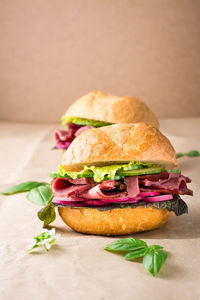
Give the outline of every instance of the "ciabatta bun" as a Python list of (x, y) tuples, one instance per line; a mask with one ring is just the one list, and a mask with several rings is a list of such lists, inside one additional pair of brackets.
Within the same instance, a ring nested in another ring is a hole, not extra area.
[(148, 107), (145, 103), (138, 99), (130, 96), (122, 97), (115, 96), (103, 93), (97, 90), (92, 92), (91, 92), (75, 101), (68, 109), (65, 114), (66, 118), (67, 117), (75, 116), (76, 117), (96, 120), (113, 123), (131, 123), (144, 122), (147, 124), (157, 127), (159, 127), (159, 123), (156, 117), (152, 111)]
[(156, 128), (141, 122), (142, 123), (130, 124), (116, 124), (114, 125), (91, 129), (84, 132), (73, 141), (63, 156), (63, 165), (68, 170), (78, 171), (83, 169), (84, 165), (90, 166), (91, 165), (99, 166), (130, 162), (131, 161), (144, 161), (161, 164), (162, 165), (171, 168), (177, 166), (176, 152), (168, 139)]
[(166, 209), (158, 209), (154, 207), (145, 208), (145, 207), (140, 206), (136, 208), (118, 208), (110, 210), (102, 211), (95, 208), (71, 208), (59, 207), (58, 210), (61, 217), (66, 224), (74, 230), (82, 233), (102, 235), (122, 235), (131, 234), (137, 232), (145, 231), (155, 229), (167, 222), (172, 213)]

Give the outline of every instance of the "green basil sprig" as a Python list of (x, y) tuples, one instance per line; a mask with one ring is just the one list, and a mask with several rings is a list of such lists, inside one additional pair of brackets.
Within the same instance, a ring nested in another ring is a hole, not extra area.
[(196, 150), (192, 150), (186, 153), (184, 153), (180, 152), (176, 153), (176, 158), (180, 158), (184, 156), (191, 157), (196, 157), (200, 156), (200, 151)]
[(113, 252), (123, 253), (125, 254), (124, 258), (126, 259), (124, 260), (132, 260), (143, 257), (142, 261), (145, 268), (154, 276), (156, 276), (160, 271), (167, 258), (168, 254), (166, 251), (164, 251), (162, 246), (156, 245), (149, 246), (143, 241), (138, 239), (130, 238), (124, 238), (111, 243), (107, 245), (104, 249)]
[(32, 189), (42, 185), (46, 185), (48, 183), (44, 182), (30, 181), (26, 181), (28, 182), (24, 182), (14, 186), (7, 189), (2, 192), (1, 193), (1, 194), (6, 195), (11, 195), (13, 194), (26, 192), (32, 190)]
[(42, 221), (44, 222), (42, 227), (45, 227), (54, 221), (56, 217), (55, 207), (51, 201), (53, 197), (53, 193), (50, 184), (45, 182), (29, 181), (28, 182), (24, 182), (12, 187), (7, 189), (0, 194), (8, 195), (17, 194), (15, 193), (29, 192), (26, 197), (28, 200), (35, 204), (45, 206), (43, 209), (38, 212), (38, 218)]

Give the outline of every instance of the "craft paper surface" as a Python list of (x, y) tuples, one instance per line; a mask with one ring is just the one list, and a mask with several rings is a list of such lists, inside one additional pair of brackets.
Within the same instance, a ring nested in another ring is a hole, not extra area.
[[(85, 299), (89, 300), (104, 299), (127, 300), (137, 299), (146, 300), (175, 299), (179, 300), (200, 299), (200, 289), (199, 285), (200, 271), (200, 261), (199, 257), (200, 245), (200, 190), (199, 186), (200, 158), (190, 158), (184, 157), (179, 160), (182, 173), (192, 179), (190, 186), (194, 191), (194, 197), (184, 197), (189, 207), (189, 214), (179, 217), (173, 216), (166, 225), (159, 229), (149, 232), (132, 235), (137, 238), (143, 239), (149, 244), (160, 244), (169, 252), (169, 256), (160, 274), (155, 278), (148, 274), (142, 264), (126, 261), (122, 257), (106, 252), (103, 248), (109, 243), (117, 238), (104, 237), (85, 235), (74, 232), (63, 223), (59, 216), (52, 225), (61, 236), (54, 247), (47, 253), (40, 249), (32, 254), (27, 254), (25, 250), (31, 238), (41, 230), (41, 223), (37, 217), (37, 212), (40, 208), (27, 200), (24, 193), (12, 196), (0, 196), (0, 299), (5, 300), (16, 299), (25, 300)], [(48, 181), (48, 171), (55, 171), (61, 159), (61, 151), (51, 150), (54, 145), (53, 134), (54, 129), (60, 127), (55, 125), (34, 125), (0, 122), (0, 162), (1, 170), (0, 174), (1, 190), (17, 183), (28, 180)], [(192, 149), (200, 149), (200, 119), (166, 119), (160, 121), (162, 130), (170, 139), (174, 145), (177, 152), (185, 152)]]

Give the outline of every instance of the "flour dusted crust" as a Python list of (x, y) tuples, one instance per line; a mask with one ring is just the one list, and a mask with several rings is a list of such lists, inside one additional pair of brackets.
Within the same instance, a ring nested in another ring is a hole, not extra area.
[(75, 101), (68, 109), (64, 115), (68, 117), (71, 116), (108, 122), (113, 123), (135, 123), (143, 121), (147, 124), (159, 127), (159, 123), (156, 117), (152, 111), (148, 107), (145, 103), (138, 99), (130, 96), (122, 97), (115, 96), (103, 93), (97, 90), (92, 92), (91, 92)]
[(63, 165), (68, 170), (75, 170), (77, 171), (83, 169), (84, 165), (94, 165), (98, 166), (120, 163), (125, 163), (131, 161), (147, 161), (155, 163), (159, 163), (167, 167), (172, 167), (177, 166), (176, 153), (169, 140), (156, 128), (141, 122), (142, 123), (130, 124), (116, 124), (114, 125), (91, 129), (82, 133), (73, 141), (63, 156)]
[(59, 207), (58, 210), (61, 217), (66, 224), (74, 230), (82, 233), (102, 235), (122, 235), (131, 234), (137, 232), (145, 231), (155, 229), (167, 222), (172, 213), (165, 209), (160, 210), (154, 207), (145, 208), (141, 206), (135, 208), (118, 208), (110, 210), (102, 211), (95, 208), (75, 208)]

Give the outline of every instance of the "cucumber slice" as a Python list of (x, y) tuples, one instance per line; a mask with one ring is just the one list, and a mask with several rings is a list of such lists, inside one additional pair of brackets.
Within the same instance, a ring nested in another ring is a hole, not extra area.
[(140, 175), (155, 174), (161, 173), (162, 171), (167, 170), (163, 167), (159, 168), (158, 167), (156, 168), (147, 168), (135, 170), (123, 171), (121, 171), (121, 175), (124, 176), (129, 176)]
[(181, 170), (177, 169), (167, 169), (168, 173), (175, 173), (180, 174), (181, 172)]
[(80, 118), (79, 117), (75, 117), (71, 116), (71, 117), (62, 116), (61, 118), (63, 126), (64, 125), (67, 123), (73, 123), (79, 125), (88, 126), (99, 127), (111, 125), (114, 123), (105, 122), (96, 120)]

